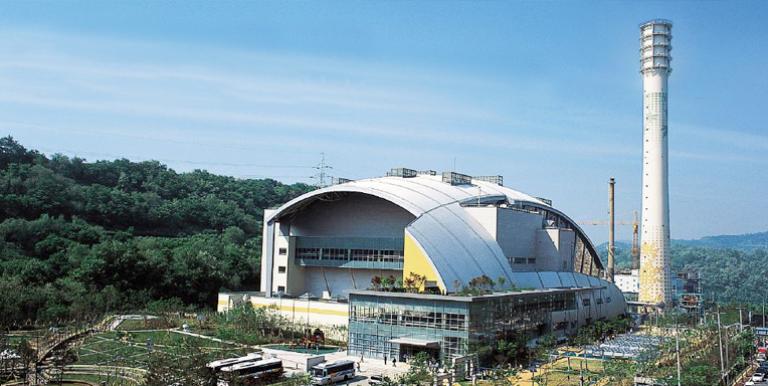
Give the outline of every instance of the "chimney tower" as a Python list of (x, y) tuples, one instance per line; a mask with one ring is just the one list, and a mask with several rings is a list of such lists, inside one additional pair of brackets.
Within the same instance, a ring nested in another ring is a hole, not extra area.
[(640, 25), (640, 51), (641, 73), (643, 77), (643, 152), (641, 250), (640, 267), (640, 286), (639, 301), (650, 304), (672, 306), (672, 293), (669, 253), (670, 241), (669, 215), (668, 160), (668, 129), (667, 125), (668, 77), (671, 72), (670, 60), (672, 23), (667, 20), (655, 19)]

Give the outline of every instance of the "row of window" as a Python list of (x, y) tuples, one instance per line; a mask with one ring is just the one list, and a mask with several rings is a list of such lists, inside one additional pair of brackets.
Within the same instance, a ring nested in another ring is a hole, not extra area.
[(511, 259), (513, 264), (535, 264), (536, 262), (536, 258), (515, 257)]
[(403, 262), (403, 250), (354, 249), (329, 248), (296, 248), (296, 258), (304, 259), (327, 260), (367, 261), (370, 262)]
[[(590, 306), (591, 304), (591, 299), (589, 298), (583, 298), (582, 301), (583, 306)], [(603, 298), (599, 297), (601, 298), (597, 298), (596, 303), (599, 305), (603, 304), (604, 302)], [(606, 297), (605, 302), (607, 303), (611, 303), (612, 300), (611, 297)]]
[(350, 321), (410, 327), (429, 328), (456, 331), (463, 331), (467, 329), (467, 317), (463, 314), (435, 312), (407, 310), (399, 308), (379, 307), (375, 307), (360, 305), (352, 305), (350, 317)]

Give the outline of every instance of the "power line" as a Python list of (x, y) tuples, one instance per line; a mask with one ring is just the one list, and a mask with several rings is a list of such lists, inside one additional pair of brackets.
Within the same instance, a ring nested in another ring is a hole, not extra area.
[(325, 157), (325, 153), (321, 151), (321, 159), (318, 165), (313, 168), (318, 170), (316, 175), (311, 178), (317, 178), (317, 186), (321, 188), (329, 185), (326, 184), (326, 180), (329, 176), (326, 171), (334, 168), (331, 166), (326, 164)]

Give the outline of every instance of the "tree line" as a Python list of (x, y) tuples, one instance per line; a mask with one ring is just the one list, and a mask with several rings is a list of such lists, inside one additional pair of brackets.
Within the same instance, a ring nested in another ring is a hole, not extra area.
[(156, 161), (134, 162), (125, 159), (91, 162), (58, 154), (49, 157), (26, 148), (10, 137), (0, 138), (0, 294), (0, 326), (5, 326), (89, 317), (105, 312), (143, 308), (149, 302), (164, 299), (174, 299), (193, 306), (213, 305), (219, 288), (257, 289), (259, 277), (262, 209), (281, 204), (312, 189), (306, 184), (287, 185), (270, 179), (240, 179), (212, 174), (203, 170), (179, 173)]

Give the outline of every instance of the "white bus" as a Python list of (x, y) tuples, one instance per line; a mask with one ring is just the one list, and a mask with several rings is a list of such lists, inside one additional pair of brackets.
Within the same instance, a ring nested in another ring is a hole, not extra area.
[(355, 363), (350, 360), (342, 360), (331, 363), (322, 363), (311, 368), (310, 374), (312, 378), (312, 384), (317, 385), (325, 385), (351, 379), (355, 377)]
[(243, 362), (221, 368), (218, 377), (218, 386), (228, 386), (230, 380), (239, 379), (245, 384), (262, 384), (278, 378), (283, 375), (283, 368), (281, 359), (272, 358), (263, 360)]
[(239, 363), (251, 361), (258, 361), (262, 359), (262, 355), (258, 353), (249, 353), (244, 356), (240, 357), (229, 358), (213, 361), (207, 364), (205, 366), (214, 372), (218, 372), (224, 367), (230, 366)]

